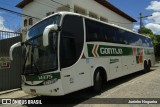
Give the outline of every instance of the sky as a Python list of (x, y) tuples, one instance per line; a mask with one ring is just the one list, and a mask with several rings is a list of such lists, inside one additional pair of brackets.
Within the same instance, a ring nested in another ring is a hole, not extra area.
[[(138, 19), (140, 11), (144, 16), (148, 15), (152, 15), (151, 17), (145, 18), (143, 19), (143, 23), (144, 27), (151, 29), (154, 32), (152, 33), (159, 34), (160, 36), (160, 0), (107, 0), (121, 10), (126, 13), (130, 16), (137, 20), (137, 23), (134, 23), (133, 28), (133, 30), (137, 31), (138, 28), (139, 30), (139, 19)], [(14, 31), (22, 26), (22, 17), (18, 15), (13, 14), (0, 10), (0, 30)], [(0, 7), (4, 8), (18, 12), (22, 12), (21, 9), (16, 8), (15, 5), (19, 3), (22, 0), (0, 0)]]
[(126, 13), (130, 16), (137, 20), (137, 23), (134, 23), (133, 28), (133, 30), (137, 31), (139, 29), (140, 23), (139, 18), (138, 18), (140, 13), (142, 13), (142, 17), (143, 16), (153, 15), (151, 17), (143, 18), (143, 26), (152, 30), (153, 33), (156, 34), (160, 35), (160, 0), (107, 0), (121, 10)]
[[(22, 25), (22, 17), (18, 15), (11, 13), (1, 10), (0, 11), (0, 30), (9, 31), (14, 31), (21, 27)], [(17, 4), (22, 0), (0, 0), (0, 7), (3, 8), (10, 10), (17, 11), (15, 12), (20, 12), (20, 13), (22, 12), (21, 9), (16, 8), (15, 5)]]

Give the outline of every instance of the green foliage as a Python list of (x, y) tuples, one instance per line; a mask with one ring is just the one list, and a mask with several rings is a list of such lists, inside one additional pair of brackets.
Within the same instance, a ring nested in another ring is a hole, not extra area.
[(155, 35), (150, 29), (146, 28), (142, 28), (141, 32), (142, 34), (143, 35), (148, 36), (152, 39), (152, 43), (153, 43), (155, 51), (155, 55), (156, 57), (160, 57), (160, 35)]
[(153, 34), (146, 34), (146, 36), (149, 36), (152, 40), (153, 45), (156, 46), (158, 44), (157, 37)]
[(158, 43), (159, 45), (160, 43), (160, 35), (156, 35), (156, 36)]
[[(147, 29), (149, 28), (142, 27), (141, 33), (144, 34), (149, 34), (154, 35), (152, 31), (153, 30)], [(140, 33), (140, 29), (139, 28), (138, 33)]]
[[(147, 28), (145, 28), (143, 27), (141, 31), (141, 34), (147, 36), (149, 36), (152, 40), (153, 45), (156, 46), (158, 43), (157, 36), (153, 34), (155, 33), (151, 32), (153, 31)], [(159, 37), (159, 39), (160, 39), (160, 38)]]
[(155, 51), (155, 55), (156, 57), (160, 57), (160, 44), (156, 45), (154, 49)]

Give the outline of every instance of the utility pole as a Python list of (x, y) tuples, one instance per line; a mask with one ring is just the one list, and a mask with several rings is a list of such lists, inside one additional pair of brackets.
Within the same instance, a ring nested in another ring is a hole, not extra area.
[(153, 15), (142, 16), (142, 13), (140, 13), (140, 18), (139, 16), (140, 22), (140, 32), (138, 33), (141, 33), (142, 29), (142, 19), (145, 18), (152, 16)]

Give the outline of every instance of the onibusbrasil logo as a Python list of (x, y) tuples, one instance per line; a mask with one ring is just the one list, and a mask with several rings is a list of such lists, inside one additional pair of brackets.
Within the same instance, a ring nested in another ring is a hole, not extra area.
[(40, 100), (36, 100), (22, 99), (2, 99), (2, 104), (6, 105), (15, 104), (23, 105), (24, 104), (42, 104), (42, 101)]

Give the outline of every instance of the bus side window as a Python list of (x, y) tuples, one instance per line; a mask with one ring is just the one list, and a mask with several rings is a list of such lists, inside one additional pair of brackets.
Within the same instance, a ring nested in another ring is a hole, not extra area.
[(104, 35), (106, 43), (108, 41), (108, 37), (106, 33)]
[(104, 42), (108, 42), (108, 34), (104, 24), (102, 24), (101, 27), (100, 31), (101, 30), (100, 32), (101, 34), (101, 40)]
[(85, 20), (86, 24), (86, 38), (87, 42), (94, 41), (104, 41), (105, 38), (103, 32), (102, 34), (102, 30), (103, 24), (93, 21), (92, 21), (88, 19)]

